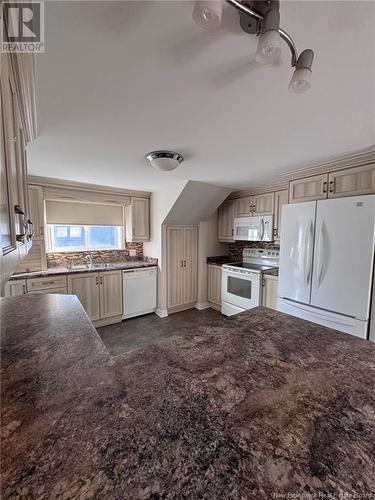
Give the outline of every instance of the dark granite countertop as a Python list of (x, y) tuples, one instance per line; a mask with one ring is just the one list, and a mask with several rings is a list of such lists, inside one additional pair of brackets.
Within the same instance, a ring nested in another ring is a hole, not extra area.
[(207, 264), (222, 266), (224, 264), (226, 264), (234, 261), (232, 260), (234, 259), (230, 259), (229, 255), (224, 255), (226, 256), (219, 256), (207, 257)]
[(63, 267), (53, 267), (45, 270), (32, 272), (14, 274), (10, 279), (12, 280), (16, 280), (28, 278), (43, 277), (65, 274), (92, 272), (96, 272), (110, 270), (119, 270), (149, 267), (157, 266), (158, 262), (157, 258), (153, 258), (145, 257), (147, 258), (121, 262), (107, 263), (94, 263), (94, 265), (90, 267), (83, 266)]
[(278, 277), (279, 273), (279, 269), (278, 268), (274, 268), (272, 269), (271, 269), (267, 271), (263, 271), (263, 274), (269, 275), (273, 276)]
[(2, 324), (2, 498), (48, 499), (52, 498), (81, 499), (239, 499), (269, 500), (277, 494), (287, 498), (371, 498), (375, 491), (375, 344), (264, 308), (258, 308), (231, 318), (220, 319), (196, 329), (179, 331), (175, 335), (116, 357), (110, 357), (76, 298), (68, 295), (39, 295), (1, 298)]

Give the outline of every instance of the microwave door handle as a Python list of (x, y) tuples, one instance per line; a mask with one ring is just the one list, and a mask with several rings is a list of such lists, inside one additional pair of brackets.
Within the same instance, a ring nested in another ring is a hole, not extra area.
[(260, 241), (262, 241), (264, 237), (264, 222), (263, 217), (260, 222)]

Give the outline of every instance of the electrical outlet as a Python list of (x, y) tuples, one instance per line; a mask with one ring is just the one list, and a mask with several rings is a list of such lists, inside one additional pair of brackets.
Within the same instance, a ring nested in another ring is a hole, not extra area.
[(129, 251), (129, 255), (133, 257), (137, 256), (136, 255), (136, 250), (134, 249), (130, 249)]

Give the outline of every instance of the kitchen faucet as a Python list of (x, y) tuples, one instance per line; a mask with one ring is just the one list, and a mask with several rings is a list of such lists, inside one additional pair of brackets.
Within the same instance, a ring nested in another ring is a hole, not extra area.
[(93, 258), (91, 254), (88, 254), (84, 256), (84, 261), (87, 267), (92, 267), (93, 263)]

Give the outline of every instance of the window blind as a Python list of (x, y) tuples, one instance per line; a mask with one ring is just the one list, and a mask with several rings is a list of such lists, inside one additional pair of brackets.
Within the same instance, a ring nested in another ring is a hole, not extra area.
[(64, 201), (60, 201), (46, 200), (46, 220), (47, 224), (87, 225), (112, 225), (121, 226), (124, 224), (123, 217), (123, 207), (115, 205), (106, 205), (90, 203), (84, 203)]

